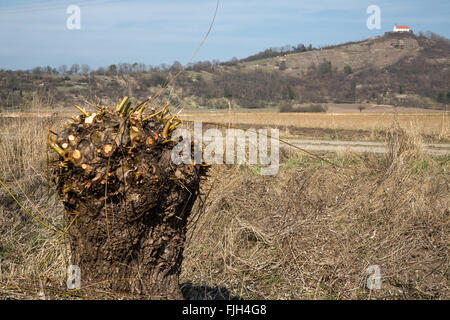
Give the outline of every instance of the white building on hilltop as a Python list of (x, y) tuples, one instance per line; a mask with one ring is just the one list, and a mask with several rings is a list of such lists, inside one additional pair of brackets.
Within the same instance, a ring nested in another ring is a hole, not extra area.
[(394, 32), (411, 32), (410, 28), (408, 27), (410, 26), (403, 26), (395, 25), (393, 31)]

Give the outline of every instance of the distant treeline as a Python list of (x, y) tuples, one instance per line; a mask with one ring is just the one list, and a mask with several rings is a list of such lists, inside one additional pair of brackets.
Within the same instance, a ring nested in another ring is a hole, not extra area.
[(306, 47), (304, 44), (299, 44), (296, 46), (288, 45), (280, 47), (272, 47), (258, 53), (242, 59), (232, 58), (231, 61), (225, 62), (221, 65), (232, 66), (242, 62), (249, 62), (264, 59), (278, 57), (283, 56), (287, 54), (307, 52), (308, 51), (316, 50), (316, 48), (313, 48), (311, 44)]
[[(100, 67), (96, 69), (92, 69), (88, 64), (74, 64), (70, 66), (64, 65), (57, 67), (45, 66), (47, 67), (38, 67), (28, 70), (22, 70), (16, 71), (37, 75), (45, 74), (54, 75), (86, 75), (90, 74), (95, 75), (119, 75), (137, 73), (173, 72), (181, 70), (183, 66), (179, 61), (175, 61), (172, 65), (163, 64), (156, 66), (148, 65), (144, 63), (121, 63), (109, 65), (108, 67)], [(292, 53), (298, 53), (316, 50), (310, 43), (307, 47), (301, 43), (296, 46), (286, 45), (287, 46), (269, 48), (254, 55), (241, 59), (234, 57), (229, 61), (225, 62), (221, 62), (218, 60), (206, 61), (202, 61), (191, 63), (186, 66), (186, 70), (191, 71), (198, 71), (214, 72), (218, 65), (227, 66), (231, 66), (236, 65), (241, 62), (247, 62), (262, 59), (276, 57)], [(8, 70), (0, 69), (0, 73)]]

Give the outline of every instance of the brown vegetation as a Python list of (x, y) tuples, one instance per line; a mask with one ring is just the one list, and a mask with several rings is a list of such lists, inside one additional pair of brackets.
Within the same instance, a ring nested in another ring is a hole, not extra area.
[[(395, 128), (390, 139), (394, 148), (383, 158), (345, 154), (338, 160), (343, 167), (333, 168), (313, 162), (300, 154), (286, 151), (283, 171), (277, 177), (261, 177), (248, 168), (217, 168), (218, 183), (210, 180), (212, 190), (205, 211), (195, 230), (190, 230), (194, 235), (186, 253), (183, 278), (192, 281), (210, 286), (220, 285), (232, 288), (234, 293), (248, 299), (383, 299), (448, 299), (450, 293), (448, 285), (449, 193), (448, 159), (434, 160), (426, 157), (421, 153), (420, 138)], [(382, 290), (367, 290), (368, 268), (372, 265), (379, 266), (382, 279)]]
[(290, 103), (289, 102), (285, 102), (280, 105), (280, 107), (279, 111), (283, 113), (289, 112), (310, 113), (319, 113), (326, 112), (327, 110), (327, 105), (323, 104), (312, 104), (305, 106), (294, 106)]
[[(271, 299), (448, 299), (450, 295), (448, 284), (449, 186), (449, 157), (433, 158), (421, 153), (420, 134), (395, 127), (388, 137), (392, 151), (383, 156), (350, 154), (326, 155), (339, 166), (333, 167), (301, 153), (286, 150), (282, 152), (280, 173), (272, 178), (258, 175), (258, 167), (217, 166), (212, 169), (211, 177), (201, 190), (206, 195), (197, 201), (187, 225), (187, 246), (181, 274), (182, 287), (185, 298), (210, 298), (228, 290), (228, 297)], [(114, 299), (128, 296), (111, 291), (111, 285), (119, 283), (120, 279), (105, 279), (102, 283), (82, 282), (82, 290), (68, 291), (66, 287), (67, 267), (71, 262), (69, 241), (33, 220), (3, 188), (0, 194), (0, 254), (2, 258), (0, 278), (0, 298), (75, 298)], [(46, 168), (46, 133), (41, 129), (49, 124), (35, 120), (9, 119), (0, 130), (14, 132), (14, 138), (1, 136), (0, 147), (0, 178), (25, 208), (48, 225), (60, 229), (67, 227), (63, 206), (51, 190), (48, 196)], [(366, 270), (373, 265), (380, 266), (382, 285), (381, 290), (369, 290), (366, 285), (369, 275)]]

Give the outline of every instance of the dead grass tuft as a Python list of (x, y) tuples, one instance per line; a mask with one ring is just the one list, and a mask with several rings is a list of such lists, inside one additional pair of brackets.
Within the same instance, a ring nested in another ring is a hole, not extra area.
[[(193, 236), (194, 240), (186, 250), (183, 277), (208, 286), (220, 285), (232, 289), (232, 293), (243, 298), (276, 299), (449, 299), (448, 279), (449, 189), (448, 165), (424, 156), (417, 135), (394, 127), (388, 140), (391, 151), (383, 158), (367, 155), (356, 161), (353, 155), (345, 168), (335, 170), (289, 151), (283, 151), (284, 169), (277, 177), (262, 177), (247, 168), (216, 168), (215, 174), (222, 183), (210, 193), (206, 209)], [(366, 285), (369, 275), (366, 271), (372, 265), (380, 266), (382, 290), (369, 290)]]
[[(48, 124), (47, 120), (25, 119), (2, 119), (0, 126), (0, 178), (20, 203), (34, 216), (48, 225), (57, 229), (61, 229), (65, 226), (62, 217), (63, 209), (54, 193), (48, 193), (46, 169), (46, 129)], [(38, 292), (48, 281), (56, 282), (60, 285), (64, 284), (65, 271), (68, 260), (68, 251), (63, 242), (56, 246), (57, 234), (39, 224), (17, 204), (4, 188), (0, 189), (0, 255), (2, 259), (0, 277), (0, 297), (2, 289), (9, 288), (19, 288), (21, 283), (31, 289), (30, 279), (35, 275), (46, 259), (51, 249), (55, 247), (55, 251), (46, 261), (44, 271), (34, 284)], [(27, 296), (28, 290), (22, 290), (19, 296)]]

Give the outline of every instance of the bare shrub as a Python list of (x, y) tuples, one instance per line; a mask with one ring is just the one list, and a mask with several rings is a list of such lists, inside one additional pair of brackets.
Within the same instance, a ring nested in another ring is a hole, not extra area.
[(282, 102), (279, 108), (279, 111), (283, 113), (285, 112), (289, 112), (310, 113), (318, 113), (327, 112), (328, 108), (326, 104), (310, 104), (306, 106), (298, 106), (294, 107), (290, 102), (283, 101), (285, 102)]

